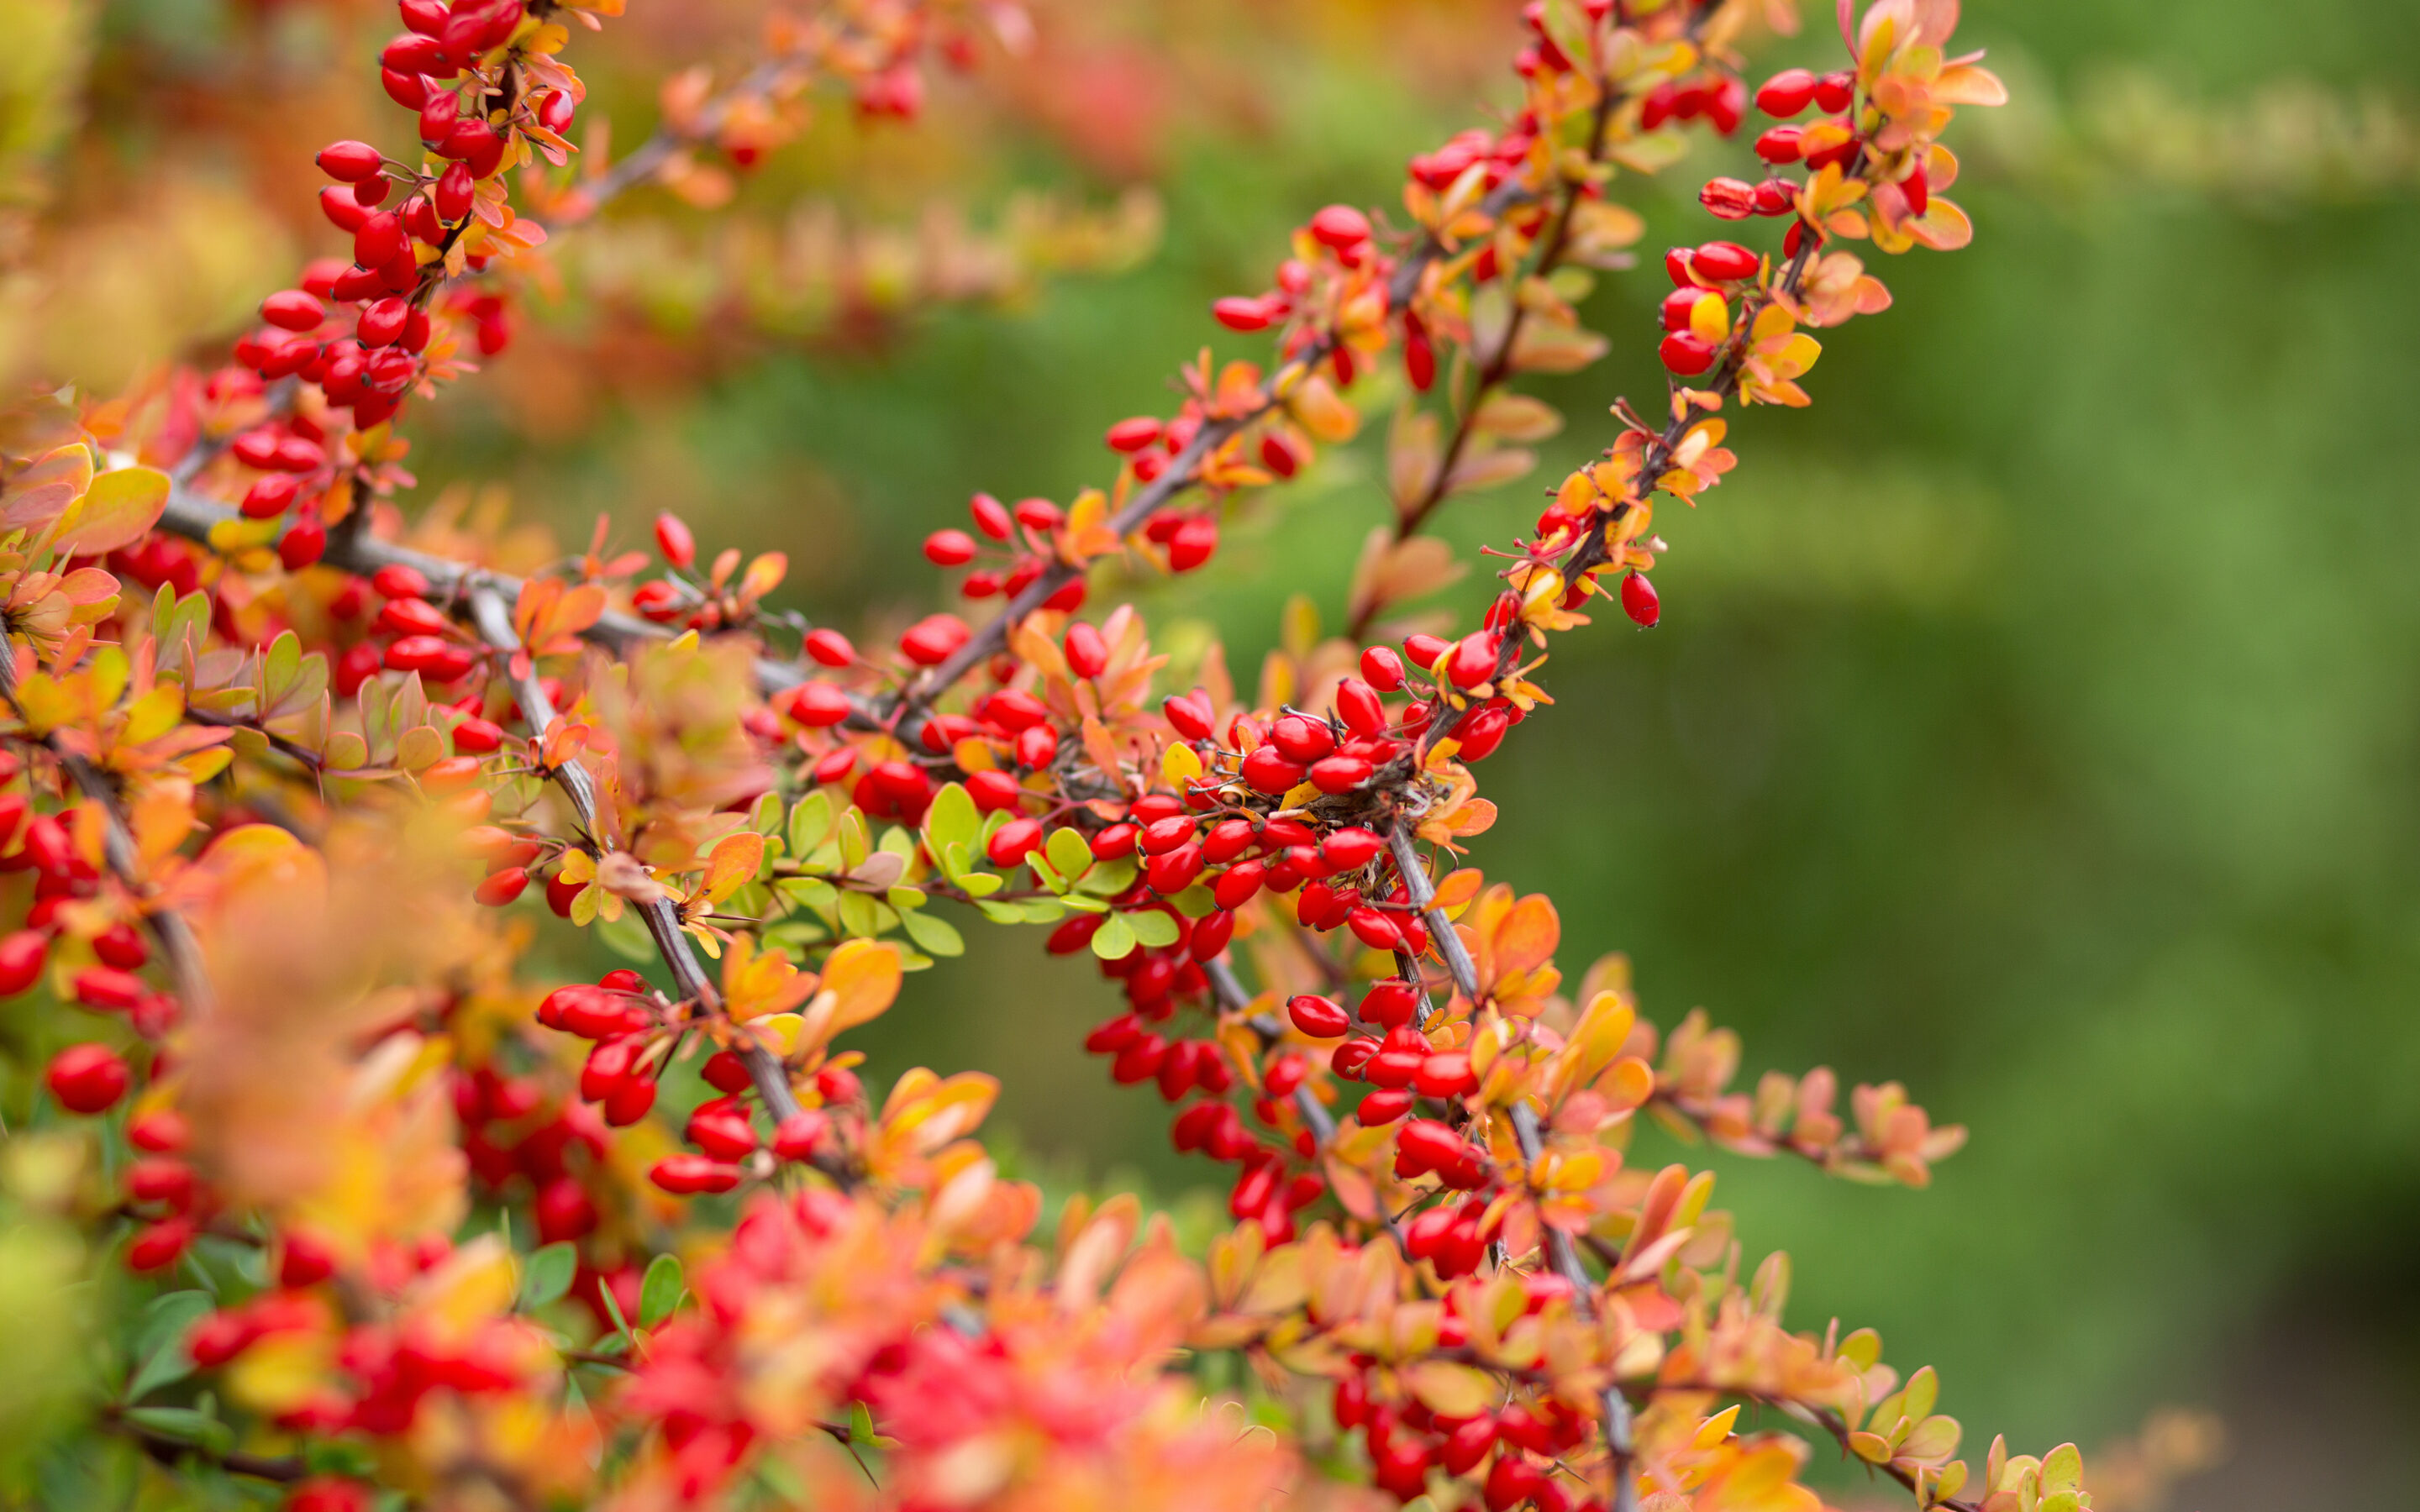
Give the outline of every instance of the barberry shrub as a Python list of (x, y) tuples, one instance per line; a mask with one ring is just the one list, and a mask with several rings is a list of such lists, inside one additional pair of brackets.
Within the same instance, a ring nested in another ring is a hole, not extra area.
[[(915, 126), (928, 60), (974, 61), (1027, 28), (1003, 0), (839, 0), (767, 23), (761, 61), (721, 92), (684, 73), (656, 136), (609, 164), (578, 151), (577, 36), (620, 10), (528, 0), (400, 0), (401, 31), (371, 60), (397, 113), (385, 143), (310, 144), (346, 253), (309, 263), (222, 355), (107, 395), (52, 389), (8, 412), (1, 503), (3, 989), (12, 997), (5, 1265), (84, 1300), (20, 1324), (38, 1342), (115, 1298), (93, 1382), (0, 1466), (34, 1477), (111, 1443), (137, 1453), (154, 1500), (309, 1508), (762, 1505), (1254, 1508), (1287, 1504), (1786, 1512), (1823, 1504), (1800, 1478), (1816, 1448), (1862, 1463), (1924, 1507), (2063, 1512), (2087, 1505), (2076, 1449), (1969, 1455), (1931, 1370), (1888, 1365), (1871, 1330), (1792, 1327), (1786, 1258), (1745, 1257), (1706, 1172), (1625, 1160), (1638, 1121), (1844, 1179), (1918, 1185), (1963, 1141), (1888, 1084), (1842, 1089), (1825, 1069), (1734, 1088), (1742, 1047), (1701, 1015), (1651, 1025), (1619, 957), (1561, 972), (1557, 907), (1460, 861), (1496, 813), (1481, 764), (1550, 705), (1544, 669), (1556, 636), (1658, 623), (1656, 501), (1698, 501), (1731, 468), (1730, 411), (1806, 403), (1823, 332), (1890, 303), (1862, 255), (1962, 247), (1952, 115), (2004, 97), (1976, 54), (1952, 54), (1956, 0), (1840, 0), (1838, 68), (1748, 80), (1745, 44), (1789, 8), (1737, 0), (1531, 0), (1511, 111), (1413, 155), (1388, 205), (1319, 208), (1280, 249), (1269, 286), (1218, 301), (1205, 317), (1267, 342), (1261, 361), (1183, 365), (1175, 408), (1107, 424), (1105, 483), (1064, 501), (981, 495), (923, 549), (960, 600), (874, 645), (766, 606), (786, 566), (657, 518), (648, 549), (588, 548), (516, 579), (447, 511), (407, 509), (409, 411), (513, 336), (535, 249), (643, 184), (691, 185), (780, 148), (818, 92)], [(1041, 949), (1094, 960), (1127, 1005), (1086, 1038), (1110, 1082), (1168, 1103), (1173, 1146), (1226, 1168), (1230, 1225), (1193, 1254), (1133, 1197), (1043, 1203), (978, 1141), (996, 1081), (885, 1066), (876, 1097), (846, 1034), (882, 1013), (968, 921), (1034, 931)], [(1214, 651), (1182, 687), (1119, 585), (1209, 562), (1229, 515), (1350, 438), (1385, 403), (1392, 513), (1360, 558), (1341, 639), (1291, 638), (1243, 695)], [(1426, 528), (1457, 495), (1520, 478), (1563, 419), (1520, 380), (1586, 368), (1616, 339), (1656, 345), (1666, 393), (1613, 405), (1608, 446), (1558, 484), (1458, 639), (1418, 628), (1404, 609), (1464, 569)], [(1689, 135), (1753, 132), (1753, 174), (1703, 183), (1708, 239), (1644, 258), (1620, 178), (1673, 165)], [(1595, 275), (1664, 277), (1660, 332), (1591, 332), (1575, 308)], [(542, 931), (590, 930), (645, 966), (546, 984), (519, 964)]]

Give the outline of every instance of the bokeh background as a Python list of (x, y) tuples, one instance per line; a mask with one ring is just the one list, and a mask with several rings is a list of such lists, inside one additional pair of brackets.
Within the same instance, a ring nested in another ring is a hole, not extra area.
[[(1504, 815), (1475, 860), (1561, 905), (1566, 969), (1621, 949), (1662, 1024), (1700, 1004), (1747, 1038), (1746, 1071), (1830, 1063), (1849, 1081), (1894, 1078), (1974, 1137), (1926, 1194), (1828, 1184), (1803, 1168), (1714, 1157), (1747, 1246), (1793, 1253), (1799, 1318), (1875, 1323), (1899, 1359), (1935, 1361), (1970, 1434), (2108, 1445), (2174, 1404), (2219, 1413), (2230, 1458), (2173, 1489), (2183, 1508), (2409, 1508), (2420, 1467), (2420, 9), (2397, 1), (1973, 0), (1961, 39), (1990, 49), (2017, 102), (1959, 121), (1976, 245), (1883, 267), (1899, 303), (1828, 343), (1811, 409), (1737, 422), (1741, 469), (1697, 511), (1668, 515), (1663, 625), (1568, 636), (1548, 676), (1559, 702), (1481, 771)], [(836, 103), (711, 211), (654, 196), (560, 244), (559, 280), (492, 369), (413, 417), (421, 490), (493, 489), (576, 542), (601, 511), (632, 541), (659, 507), (682, 511), (706, 541), (787, 549), (793, 606), (848, 627), (929, 609), (939, 587), (915, 548), (976, 489), (1062, 498), (1105, 475), (1104, 424), (1166, 404), (1169, 374), (1201, 345), (1248, 354), (1205, 317), (1210, 298), (1262, 287), (1289, 225), (1326, 200), (1384, 204), (1406, 157), (1502, 103), (1514, 8), (1498, 0), (1063, 0), (1039, 6), (1033, 55), (939, 80), (921, 126), (859, 122)], [(394, 19), (385, 6), (217, 0), (0, 0), (0, 370), (116, 385), (173, 356), (205, 353), (334, 234), (315, 221), (306, 144), (394, 125), (365, 62)], [(970, 953), (927, 974), (864, 1040), (878, 1080), (913, 1062), (1002, 1075), (999, 1131), (1030, 1173), (1200, 1205), (1211, 1167), (1167, 1152), (1157, 1101), (1115, 1089), (1077, 1042), (1111, 995), (1030, 934), (970, 928)], [(1251, 668), (1296, 594), (1335, 624), (1355, 549), (1386, 510), (1373, 438), (1249, 508), (1206, 572), (1146, 591), (1166, 644), (1221, 638)], [(630, 0), (628, 15), (573, 54), (626, 149), (649, 127), (666, 65), (744, 61), (756, 7)], [(1612, 397), (1656, 392), (1653, 268), (1604, 280), (1586, 308), (1613, 356), (1544, 390), (1574, 418), (1544, 459), (1548, 475), (1609, 441)], [(1708, 234), (1687, 186), (1745, 160), (1736, 144), (1621, 190), (1650, 219), (1649, 250)], [(1462, 548), (1508, 539), (1536, 510), (1536, 479), (1453, 505), (1441, 529)], [(1754, 71), (1834, 54), (1829, 15), (1760, 43)], [(1437, 600), (1468, 618), (1468, 581)]]

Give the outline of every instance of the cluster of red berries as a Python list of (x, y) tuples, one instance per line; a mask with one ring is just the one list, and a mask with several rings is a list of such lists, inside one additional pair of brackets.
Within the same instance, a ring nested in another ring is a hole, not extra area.
[[(454, 1337), (441, 1337), (432, 1330), (361, 1322), (345, 1331), (334, 1353), (346, 1385), (327, 1386), (274, 1415), (274, 1423), (284, 1431), (327, 1435), (353, 1432), (393, 1436), (410, 1430), (420, 1404), (432, 1392), (442, 1390), (475, 1396), (520, 1388), (530, 1354), (519, 1321), (496, 1319)], [(225, 1365), (267, 1337), (285, 1333), (325, 1334), (334, 1319), (332, 1304), (313, 1288), (334, 1274), (334, 1255), (306, 1236), (289, 1231), (277, 1240), (274, 1288), (201, 1319), (187, 1336), (188, 1353), (204, 1369)], [(453, 1255), (451, 1241), (435, 1234), (411, 1246), (381, 1242), (368, 1258), (373, 1282), (381, 1291), (397, 1291)]]
[[(574, 983), (558, 988), (543, 1000), (536, 1015), (540, 1024), (594, 1042), (577, 1084), (581, 1101), (598, 1105), (605, 1125), (619, 1127), (636, 1123), (655, 1106), (664, 1053), (673, 1048), (663, 1010), (637, 972), (618, 968), (593, 984)], [(728, 1050), (710, 1055), (701, 1070), (705, 1082), (720, 1095), (694, 1108), (684, 1128), (684, 1137), (700, 1152), (665, 1157), (649, 1173), (659, 1188), (680, 1196), (731, 1191), (742, 1179), (741, 1163), (765, 1147), (780, 1161), (811, 1160), (830, 1129), (830, 1115), (822, 1108), (805, 1109), (786, 1119), (760, 1141), (751, 1103), (752, 1082), (741, 1058)], [(844, 1067), (826, 1067), (817, 1073), (816, 1090), (825, 1107), (853, 1105), (863, 1094), (855, 1074)]]
[(1730, 301), (1735, 292), (1761, 274), (1763, 260), (1751, 250), (1731, 241), (1709, 241), (1693, 249), (1676, 248), (1668, 253), (1664, 264), (1676, 287), (1661, 303), (1661, 322), (1667, 333), (1658, 349), (1666, 367), (1682, 378), (1698, 377), (1714, 366), (1720, 350), (1732, 330)]
[[(1769, 166), (1765, 179), (1754, 184), (1730, 177), (1716, 177), (1700, 190), (1700, 201), (1715, 217), (1730, 220), (1796, 215), (1798, 183), (1773, 171), (1802, 161), (1810, 171), (1837, 165), (1844, 172), (1851, 170), (1866, 145), (1856, 133), (1851, 109), (1856, 97), (1854, 73), (1843, 70), (1819, 76), (1805, 69), (1791, 69), (1772, 76), (1755, 94), (1756, 104), (1762, 113), (1786, 121), (1812, 106), (1836, 118), (1838, 139), (1808, 152), (1804, 146), (1805, 129), (1794, 125), (1778, 125), (1761, 133), (1754, 145), (1757, 156)], [(1807, 233), (1803, 220), (1792, 223), (1785, 239), (1785, 253), (1795, 256)], [(1916, 212), (1921, 214), (1926, 197), (1920, 166), (1909, 196)]]
[[(1427, 1493), (1432, 1472), (1480, 1479), (1479, 1501), (1490, 1512), (1505, 1512), (1528, 1503), (1541, 1512), (1602, 1512), (1602, 1504), (1557, 1477), (1556, 1460), (1586, 1442), (1595, 1425), (1549, 1397), (1467, 1416), (1436, 1414), (1415, 1398), (1394, 1403), (1375, 1392), (1375, 1360), (1357, 1355), (1354, 1372), (1338, 1380), (1332, 1398), (1333, 1416), (1341, 1429), (1363, 1435), (1377, 1487), (1405, 1504)], [(1535, 1313), (1570, 1293), (1568, 1284), (1550, 1274), (1526, 1278), (1528, 1312)], [(1457, 1310), (1457, 1293), (1447, 1293), (1439, 1344), (1449, 1348), (1463, 1342), (1468, 1332)]]
[[(352, 239), (352, 259), (320, 259), (308, 265), (298, 286), (271, 294), (259, 306), (263, 325), (235, 344), (236, 361), (264, 380), (294, 378), (318, 386), (332, 409), (349, 412), (354, 427), (366, 429), (392, 418), (425, 371), (437, 291), (446, 279), (445, 255), (472, 223), (479, 183), (501, 171), (516, 129), (534, 124), (558, 135), (570, 127), (578, 101), (561, 88), (540, 88), (514, 97), (492, 87), (476, 70), (481, 60), (511, 40), (525, 20), (521, 0), (399, 0), (405, 31), (382, 49), (381, 78), (388, 96), (419, 116), (419, 139), (439, 167), (426, 168), (389, 160), (368, 143), (345, 139), (326, 146), (316, 161), (334, 182), (318, 197), (324, 217)], [(257, 473), (240, 505), (252, 518), (272, 518), (301, 505), (305, 516), (279, 545), (289, 571), (317, 561), (325, 537), (309, 507), (332, 477), (334, 459), (322, 426), (296, 411), (240, 433), (230, 448), (238, 461)], [(473, 324), (483, 352), (501, 350), (506, 334), (501, 299), (487, 293), (463, 295), (452, 302)], [(470, 251), (461, 261), (471, 271), (484, 269), (489, 255)]]

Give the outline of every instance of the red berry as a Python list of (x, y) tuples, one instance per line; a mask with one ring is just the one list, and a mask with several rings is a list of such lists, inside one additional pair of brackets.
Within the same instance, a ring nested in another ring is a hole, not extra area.
[(1510, 713), (1500, 708), (1485, 708), (1473, 715), (1462, 724), (1456, 735), (1459, 759), (1466, 763), (1483, 760), (1497, 749), (1511, 726)]
[(1350, 827), (1335, 832), (1321, 842), (1318, 848), (1321, 858), (1339, 871), (1354, 870), (1365, 865), (1387, 848), (1386, 841), (1372, 830), (1359, 827)]
[(1289, 714), (1279, 718), (1271, 729), (1270, 741), (1291, 761), (1306, 764), (1319, 760), (1333, 750), (1336, 744), (1335, 736), (1326, 724), (1302, 716)]
[(996, 770), (970, 773), (966, 784), (969, 793), (980, 810), (986, 812), (1013, 810), (1020, 806), (1023, 790), (1009, 774)]
[(1244, 779), (1257, 791), (1273, 795), (1282, 795), (1302, 782), (1307, 773), (1303, 765), (1288, 759), (1273, 746), (1264, 745), (1244, 757), (1240, 769)]
[(1188, 740), (1206, 739), (1214, 733), (1214, 714), (1206, 694), (1198, 691), (1192, 695), (1171, 695), (1163, 702), (1163, 710), (1171, 726)]
[(1659, 346), (1659, 354), (1666, 366), (1676, 375), (1693, 377), (1703, 373), (1714, 364), (1714, 345), (1689, 330), (1668, 334)]
[(1336, 697), (1336, 711), (1348, 729), (1360, 735), (1373, 735), (1385, 731), (1387, 720), (1384, 706), (1377, 693), (1369, 682), (1357, 677), (1347, 677), (1341, 681)]
[(654, 523), (653, 533), (660, 553), (673, 566), (686, 570), (695, 563), (696, 548), (694, 537), (689, 527), (679, 517), (667, 512), (659, 514)]
[(1729, 220), (1745, 219), (1755, 211), (1755, 187), (1744, 181), (1727, 177), (1719, 177), (1707, 182), (1699, 194), (1701, 204), (1717, 218)]
[(1415, 633), (1406, 637), (1403, 643), (1405, 655), (1410, 658), (1411, 663), (1423, 671), (1432, 671), (1452, 647), (1452, 643), (1440, 637), (1424, 633)]
[(502, 907), (515, 901), (525, 888), (529, 880), (529, 873), (524, 868), (515, 867), (496, 872), (483, 880), (474, 890), (474, 899), (484, 906)]
[(789, 690), (782, 698), (782, 710), (799, 724), (814, 728), (826, 727), (841, 723), (851, 713), (851, 702), (844, 689), (829, 683), (806, 682)]
[(1854, 100), (1855, 81), (1854, 72), (1843, 70), (1824, 74), (1816, 84), (1812, 98), (1817, 108), (1828, 114), (1837, 114), (1848, 110)]
[(1748, 100), (1747, 91), (1743, 82), (1735, 78), (1725, 78), (1709, 94), (1706, 110), (1709, 122), (1719, 134), (1729, 138), (1734, 133), (1744, 119)]
[(1773, 128), (1761, 134), (1754, 145), (1754, 149), (1759, 158), (1769, 163), (1784, 164), (1797, 161), (1801, 154), (1799, 144), (1801, 128), (1784, 125)]
[(1447, 673), (1455, 686), (1466, 688), (1474, 687), (1487, 681), (1494, 675), (1498, 655), (1495, 636), (1490, 632), (1482, 630), (1466, 637), (1456, 644), (1447, 665)]
[(778, 1158), (787, 1161), (803, 1161), (811, 1158), (829, 1123), (829, 1116), (820, 1110), (803, 1110), (785, 1119), (777, 1127), (770, 1148)]
[(1179, 573), (1191, 571), (1206, 563), (1215, 553), (1218, 540), (1218, 527), (1216, 518), (1205, 515), (1187, 516), (1177, 526), (1169, 542), (1170, 570)]
[(1640, 627), (1653, 627), (1661, 615), (1658, 593), (1645, 575), (1634, 571), (1624, 577), (1620, 594), (1624, 612)]
[(661, 1160), (650, 1170), (650, 1180), (662, 1190), (679, 1196), (728, 1192), (738, 1184), (741, 1173), (737, 1167), (702, 1155), (675, 1155)]
[(1127, 419), (1110, 426), (1105, 436), (1106, 444), (1113, 451), (1129, 454), (1140, 451), (1158, 442), (1164, 433), (1161, 422), (1153, 417), (1141, 416)]
[(1096, 627), (1086, 622), (1079, 621), (1070, 625), (1063, 639), (1063, 647), (1069, 668), (1077, 676), (1087, 679), (1098, 676), (1107, 668), (1109, 650)]
[(975, 542), (967, 532), (954, 529), (944, 529), (934, 532), (924, 540), (923, 549), (926, 559), (938, 566), (950, 567), (964, 565), (974, 557), (976, 549)]
[(408, 251), (408, 239), (400, 219), (393, 212), (380, 211), (370, 215), (361, 222), (354, 233), (354, 255), (356, 263), (365, 268), (377, 269)]
[(1341, 1039), (1350, 1031), (1350, 1020), (1342, 1007), (1331, 999), (1312, 995), (1301, 995), (1291, 998), (1288, 1007), (1290, 1019), (1303, 1033), (1316, 1039)]
[(325, 317), (325, 309), (318, 299), (302, 289), (277, 291), (264, 300), (260, 307), (262, 317), (270, 324), (293, 332), (308, 332), (318, 326)]
[(372, 304), (360, 315), (357, 323), (357, 335), (365, 347), (376, 348), (391, 346), (402, 336), (411, 308), (406, 301), (398, 297), (391, 297)]
[(191, 1242), (196, 1229), (189, 1218), (175, 1217), (153, 1224), (142, 1229), (129, 1245), (126, 1257), (129, 1268), (143, 1273), (162, 1271), (175, 1264)]
[(1714, 282), (1731, 282), (1754, 277), (1761, 266), (1760, 257), (1750, 250), (1734, 242), (1715, 241), (1703, 244), (1694, 250), (1691, 264), (1694, 270), (1704, 279)]
[(849, 666), (856, 658), (853, 644), (840, 632), (826, 627), (810, 632), (804, 639), (803, 649), (810, 657), (821, 665), (836, 668)]
[(452, 733), (453, 745), (457, 753), (484, 754), (492, 752), (500, 748), (504, 739), (504, 730), (492, 721), (473, 716), (464, 717), (457, 723)]
[(1310, 779), (1321, 792), (1333, 795), (1348, 792), (1368, 782), (1373, 775), (1373, 764), (1365, 758), (1355, 756), (1334, 756), (1313, 763), (1309, 771)]
[(1342, 204), (1335, 204), (1324, 208), (1311, 218), (1309, 227), (1314, 239), (1326, 245), (1340, 251), (1348, 250), (1371, 239), (1370, 222), (1361, 211)]
[(974, 522), (984, 534), (997, 541), (1008, 541), (1012, 533), (1012, 520), (1008, 511), (997, 499), (986, 493), (976, 493), (970, 501), (970, 511)]
[(1038, 532), (1047, 532), (1056, 529), (1064, 519), (1063, 512), (1053, 501), (1047, 499), (1035, 497), (1020, 500), (1014, 508), (1013, 514), (1017, 523)]
[(1044, 844), (1043, 825), (1039, 819), (1029, 817), (1013, 821), (995, 832), (985, 847), (986, 857), (996, 866), (1005, 868), (1015, 866)]
[(318, 166), (332, 177), (343, 182), (352, 183), (367, 179), (378, 174), (381, 165), (381, 156), (376, 148), (365, 143), (343, 139), (325, 147), (316, 156)]
[(130, 924), (122, 920), (113, 924), (93, 938), (92, 945), (96, 954), (105, 965), (127, 971), (138, 970), (147, 963), (149, 952), (141, 933)]
[(1267, 299), (1255, 297), (1230, 297), (1217, 301), (1212, 308), (1215, 318), (1229, 329), (1240, 332), (1249, 332), (1266, 329), (1277, 317), (1277, 313)]
[(1815, 97), (1818, 85), (1816, 77), (1810, 70), (1801, 68), (1792, 68), (1775, 74), (1757, 91), (1755, 98), (1758, 108), (1770, 116), (1785, 119), (1800, 114)]
[(432, 209), (440, 221), (448, 224), (459, 222), (472, 208), (474, 196), (474, 177), (471, 164), (457, 162), (448, 167), (440, 177), (434, 192)]
[(54, 1055), (45, 1072), (45, 1083), (62, 1106), (81, 1115), (93, 1115), (108, 1110), (125, 1094), (130, 1083), (130, 1073), (124, 1060), (103, 1044), (88, 1042), (68, 1046)]
[(954, 615), (936, 614), (919, 622), (901, 636), (899, 643), (903, 654), (911, 661), (923, 666), (939, 665), (971, 639), (971, 630)]
[(380, 595), (389, 599), (426, 598), (433, 586), (426, 574), (411, 565), (397, 563), (381, 566), (371, 576), (370, 584)]
[(1393, 691), (1403, 687), (1405, 681), (1405, 671), (1402, 659), (1393, 649), (1381, 646), (1366, 648), (1360, 658), (1361, 674), (1375, 690)]

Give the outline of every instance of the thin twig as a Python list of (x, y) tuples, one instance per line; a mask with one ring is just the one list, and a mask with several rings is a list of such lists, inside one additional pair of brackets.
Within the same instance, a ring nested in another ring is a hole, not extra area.
[[(524, 718), (540, 746), (558, 716), (523, 648), (498, 585), (481, 580), (470, 589), (469, 602), (474, 623), (489, 644), (508, 658), (521, 656), (525, 671), (510, 676)], [(633, 904), (674, 980), (678, 995), (709, 1014), (720, 1010), (721, 1000), (681, 925), (677, 909), (667, 898)], [(735, 1049), (777, 1126), (801, 1112), (782, 1060), (750, 1035), (735, 1036)], [(611, 851), (612, 842), (599, 826), (593, 779), (586, 768), (574, 759), (548, 771), (569, 800), (579, 823), (601, 855)], [(816, 1155), (816, 1168), (844, 1187), (854, 1183), (855, 1175), (842, 1155)]]
[[(1606, 1436), (1613, 1477), (1612, 1512), (1636, 1512), (1637, 1502), (1632, 1465), (1635, 1453), (1632, 1412), (1618, 1383), (1609, 1381), (1602, 1393)], [(1581, 1263), (1570, 1235), (1548, 1225), (1545, 1228), (1545, 1244), (1553, 1269), (1572, 1287), (1575, 1310), (1584, 1319), (1595, 1318), (1594, 1285)], [(1544, 1150), (1535, 1113), (1526, 1102), (1514, 1103), (1510, 1113), (1524, 1162), (1534, 1167)]]
[[(73, 785), (98, 807), (103, 818), (103, 859), (122, 885), (140, 902), (148, 902), (151, 887), (143, 874), (139, 850), (115, 788), (105, 774), (84, 757), (66, 749), (53, 735), (35, 740), (52, 754)], [(208, 1011), (212, 997), (199, 946), (184, 918), (170, 908), (146, 908), (145, 919), (168, 960), (187, 1012), (198, 1014)], [(14, 642), (0, 643), (0, 699), (22, 717)]]
[(1475, 965), (1443, 909), (1436, 904), (1434, 889), (1415, 850), (1409, 832), (1399, 823), (1388, 834), (1389, 848), (1413, 906), (1421, 916), (1432, 941), (1464, 995), (1476, 1008), (1481, 995)]

